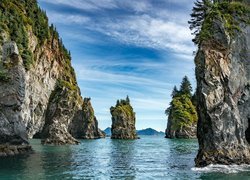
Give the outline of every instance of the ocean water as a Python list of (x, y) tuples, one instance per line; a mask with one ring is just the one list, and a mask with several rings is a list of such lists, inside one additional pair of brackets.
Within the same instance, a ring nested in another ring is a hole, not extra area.
[(141, 139), (135, 140), (113, 140), (109, 138), (94, 140), (82, 140), (80, 145), (72, 146), (42, 146), (39, 140), (30, 140), (34, 150), (33, 154), (14, 157), (0, 158), (0, 179), (6, 180), (11, 179), (21, 179), (25, 180), (34, 179), (49, 179), (53, 180), (58, 179), (122, 179), (130, 180), (135, 179), (212, 179), (241, 179), (250, 179), (250, 167), (246, 166), (224, 166), (214, 165), (204, 168), (194, 168), (194, 159), (197, 152), (198, 146), (197, 140), (172, 140), (157, 136), (141, 136)]

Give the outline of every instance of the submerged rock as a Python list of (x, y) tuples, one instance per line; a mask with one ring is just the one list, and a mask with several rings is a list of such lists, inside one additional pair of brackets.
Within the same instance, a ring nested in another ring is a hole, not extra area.
[(16, 155), (29, 153), (32, 152), (32, 147), (30, 145), (26, 144), (18, 145), (2, 144), (0, 146), (0, 157), (3, 156), (12, 156)]
[(237, 31), (234, 37), (229, 35), (225, 28), (223, 23), (219, 21), (214, 21), (214, 22), (211, 34), (213, 35), (210, 39), (201, 43), (195, 58), (196, 68), (198, 111), (199, 116), (198, 125), (199, 152), (195, 160), (197, 166), (205, 166), (209, 164), (250, 164), (250, 53), (250, 25), (241, 25), (241, 31)]
[(118, 101), (115, 107), (111, 107), (110, 110), (112, 117), (112, 126), (111, 131), (112, 133), (111, 138), (114, 139), (138, 139), (137, 132), (136, 134), (135, 121), (136, 121), (135, 114), (131, 105), (130, 104), (129, 98), (127, 96), (127, 99)]

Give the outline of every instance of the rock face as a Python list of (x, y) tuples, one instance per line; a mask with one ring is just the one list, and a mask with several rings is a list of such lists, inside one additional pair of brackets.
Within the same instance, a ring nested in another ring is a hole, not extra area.
[[(9, 77), (4, 81), (0, 79), (0, 156), (12, 155), (20, 153), (27, 151), (31, 151), (31, 147), (28, 144), (28, 135), (22, 117), (22, 107), (24, 106), (25, 98), (25, 70), (22, 65), (22, 59), (16, 56), (17, 54), (13, 51), (11, 49), (5, 48), (6, 52), (9, 49), (8, 56), (5, 56), (5, 60), (11, 57), (12, 61), (8, 63), (11, 67), (8, 72), (2, 71), (4, 76)], [(15, 46), (15, 43), (11, 43)]]
[(229, 36), (224, 27), (223, 22), (215, 21), (213, 25), (213, 36), (210, 40), (203, 43), (200, 46), (195, 59), (196, 67), (198, 110), (199, 115), (198, 128), (199, 151), (195, 161), (197, 166), (205, 166), (212, 163), (215, 164), (235, 164), (250, 163), (250, 53), (250, 25), (241, 25), (241, 32), (239, 32), (233, 37)]
[(84, 101), (82, 105), (82, 111), (80, 111), (78, 115), (74, 118), (71, 125), (70, 126), (70, 133), (75, 137), (81, 139), (94, 139), (103, 138), (105, 137), (105, 133), (98, 128), (98, 122), (94, 114), (94, 110), (92, 106), (90, 100), (92, 99), (88, 98), (84, 98)]
[(138, 138), (136, 133), (135, 122), (136, 118), (135, 117), (135, 113), (133, 110), (132, 106), (130, 104), (128, 96), (126, 100), (117, 101), (117, 103), (115, 107), (111, 107), (110, 110), (112, 117), (112, 125), (111, 130), (112, 134), (111, 138), (114, 139), (136, 139)]
[[(31, 26), (26, 27), (24, 22), (20, 28), (23, 30), (23, 39), (22, 43), (13, 41), (16, 37), (11, 37), (11, 30), (7, 27), (12, 27), (6, 15), (5, 21), (6, 29), (0, 28), (0, 98), (0, 155), (7, 155), (30, 150), (28, 143), (28, 138), (37, 137), (43, 139), (41, 143), (58, 145), (69, 144), (76, 144), (79, 142), (74, 138), (80, 138), (82, 132), (84, 137), (91, 138), (104, 137), (99, 130), (96, 119), (92, 120), (86, 113), (85, 106), (86, 102), (82, 100), (80, 90), (77, 84), (74, 70), (71, 65), (71, 59), (70, 54), (66, 49), (60, 39), (58, 34), (53, 26), (49, 27), (46, 23), (47, 17), (38, 7), (35, 1), (30, 2), (34, 11), (27, 13), (30, 9), (23, 5), (23, 1), (15, 1), (20, 10), (10, 9), (4, 9), (6, 14), (10, 11), (9, 16), (12, 16), (11, 12), (18, 12), (23, 11), (23, 15), (31, 14), (35, 12), (41, 19), (43, 16), (43, 25)], [(14, 14), (10, 22), (22, 24), (23, 19), (16, 21)], [(9, 6), (5, 4), (0, 4), (0, 10)], [(42, 26), (38, 29), (45, 31), (38, 34), (36, 26)], [(87, 108), (92, 109), (91, 104), (89, 103)], [(4, 1), (3, 3), (10, 3), (10, 1)], [(89, 129), (84, 127), (88, 124)], [(15, 8), (17, 6), (11, 6), (11, 8)], [(92, 136), (88, 134), (95, 134)], [(24, 47), (25, 42), (27, 43)]]
[(168, 122), (166, 131), (165, 132), (165, 138), (172, 138), (170, 139), (174, 138), (189, 139), (193, 139), (197, 138), (197, 125), (195, 124), (190, 125), (192, 126), (186, 126), (181, 128), (177, 128), (177, 129), (173, 127), (173, 123), (171, 118), (168, 118)]
[(3, 62), (6, 62), (7, 61), (9, 57), (18, 56), (19, 54), (18, 48), (16, 43), (14, 42), (8, 42), (10, 43), (6, 43), (3, 45), (3, 49), (2, 58)]

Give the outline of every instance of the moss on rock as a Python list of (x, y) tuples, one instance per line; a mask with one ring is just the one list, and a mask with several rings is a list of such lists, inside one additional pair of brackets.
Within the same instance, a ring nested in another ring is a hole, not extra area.
[(116, 139), (136, 139), (138, 138), (136, 132), (135, 126), (135, 122), (136, 118), (135, 117), (135, 113), (130, 103), (129, 97), (127, 97), (126, 100), (118, 100), (116, 105), (114, 108), (113, 105), (110, 109), (110, 110), (112, 117), (112, 126), (111, 130), (112, 134), (111, 138)]

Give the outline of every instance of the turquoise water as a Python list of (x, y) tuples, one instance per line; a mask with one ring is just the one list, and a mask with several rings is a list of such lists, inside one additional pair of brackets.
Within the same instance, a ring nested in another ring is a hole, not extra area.
[(161, 137), (153, 136), (143, 136), (138, 140), (111, 140), (110, 138), (94, 140), (83, 140), (81, 144), (77, 146), (61, 146), (57, 147), (51, 146), (44, 146), (40, 145), (40, 140), (30, 140), (35, 152), (29, 155), (25, 155), (16, 157), (0, 158), (0, 179), (54, 179), (132, 179), (218, 179), (250, 179), (250, 168), (243, 166), (227, 167), (229, 166), (212, 166), (207, 168), (199, 169), (194, 169), (194, 159), (198, 147), (197, 140), (172, 140)]

